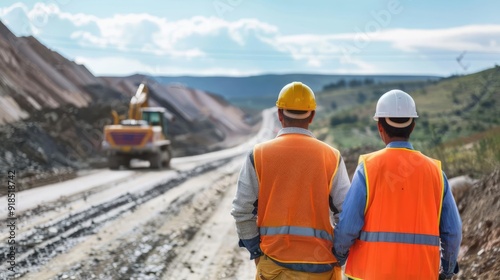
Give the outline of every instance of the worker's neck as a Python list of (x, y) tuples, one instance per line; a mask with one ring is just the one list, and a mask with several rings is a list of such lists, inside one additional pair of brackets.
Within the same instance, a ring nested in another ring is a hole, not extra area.
[(408, 138), (398, 137), (390, 137), (392, 138), (388, 138), (384, 139), (385, 144), (387, 145), (392, 142), (401, 141), (406, 141), (406, 142), (410, 140)]
[(283, 124), (282, 127), (285, 128), (302, 128), (308, 130), (309, 128), (308, 129), (309, 125), (308, 124), (304, 125), (295, 124), (291, 125)]

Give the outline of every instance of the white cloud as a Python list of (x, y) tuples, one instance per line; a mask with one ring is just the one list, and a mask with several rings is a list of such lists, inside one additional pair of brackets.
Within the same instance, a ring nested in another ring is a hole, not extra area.
[(28, 15), (28, 9), (25, 4), (21, 3), (16, 3), (8, 7), (0, 8), (0, 19), (5, 23), (9, 24), (11, 27), (11, 31), (17, 35), (22, 36), (31, 35), (35, 33), (35, 31), (29, 23)]
[(257, 37), (261, 39), (267, 36), (272, 36), (278, 33), (279, 29), (275, 26), (260, 21), (256, 19), (242, 19), (235, 22), (229, 23), (227, 28), (232, 39), (237, 42), (242, 46), (245, 45), (246, 37), (253, 32)]
[(339, 45), (340, 41), (336, 36), (332, 35), (299, 34), (299, 35), (278, 36), (271, 38), (266, 38), (262, 40), (271, 45), (276, 49), (284, 53), (289, 53), (294, 60), (306, 60), (309, 65), (317, 67), (320, 67), (326, 60), (337, 59), (341, 52)]
[(138, 60), (121, 57), (110, 56), (110, 57), (97, 58), (93, 57), (77, 57), (75, 60), (76, 63), (85, 65), (87, 68), (92, 69), (93, 74), (99, 76), (106, 76), (110, 75), (125, 76), (137, 73), (152, 75), (191, 75), (195, 73), (200, 76), (212, 76), (216, 75), (233, 76), (240, 76), (257, 75), (263, 73), (262, 69), (251, 69), (245, 68), (245, 69), (229, 67), (208, 67), (202, 68), (194, 66), (190, 67), (184, 67), (165, 65), (160, 63), (153, 65), (145, 64)]
[(92, 71), (94, 75), (102, 76), (109, 75), (129, 75), (137, 73), (149, 73), (154, 71), (154, 68), (135, 59), (130, 59), (122, 57), (116, 57), (112, 56), (100, 58), (90, 57), (79, 57), (81, 56), (75, 58), (75, 62), (79, 64), (83, 64)]
[[(241, 46), (245, 45), (245, 41), (251, 32), (255, 34), (267, 34), (277, 32), (277, 27), (261, 22), (255, 19), (243, 19), (232, 22), (216, 17), (208, 17), (196, 16), (191, 18), (174, 21), (144, 13), (120, 14), (105, 18), (100, 18), (90, 15), (80, 14), (73, 14), (61, 11), (59, 7), (55, 4), (36, 3), (31, 10), (26, 5), (18, 3), (8, 8), (0, 10), (4, 16), (16, 8), (21, 8), (30, 20), (30, 24), (34, 26), (34, 36), (40, 33), (52, 17), (65, 21), (73, 25), (74, 30), (69, 37), (82, 46), (88, 47), (113, 48), (123, 51), (131, 50), (155, 54), (189, 58), (205, 56), (205, 51), (195, 46), (186, 48), (187, 43), (192, 37), (199, 36), (210, 39), (223, 33), (233, 41)], [(98, 29), (92, 28), (94, 25)]]
[(234, 76), (236, 77), (241, 76), (245, 76), (258, 75), (263, 73), (262, 69), (250, 69), (246, 68), (246, 69), (230, 67), (213, 67), (203, 68), (191, 67), (193, 68), (185, 67), (158, 67), (154, 69), (154, 71), (149, 73), (153, 75), (191, 75), (195, 72), (197, 76)]
[(15, 3), (8, 7), (2, 8), (0, 8), (0, 17), (3, 17), (8, 15), (14, 12), (16, 12), (16, 10), (20, 9), (27, 13), (28, 10), (25, 4), (18, 2), (19, 3)]
[[(450, 52), (454, 54), (458, 54), (465, 50), (469, 52), (490, 53), (500, 53), (496, 41), (500, 36), (500, 25), (470, 25), (443, 29), (395, 29), (379, 30), (369, 33), (364, 32), (352, 33), (318, 35), (314, 34), (303, 34), (271, 37), (263, 40), (280, 51), (289, 54), (296, 60), (306, 60), (309, 66), (321, 67), (330, 61), (336, 61), (345, 65), (350, 64), (357, 67), (356, 72), (364, 73), (373, 71), (375, 66), (363, 60), (368, 54), (373, 54), (373, 44), (384, 43), (391, 45), (392, 49), (385, 49), (385, 53), (390, 53), (394, 56), (415, 53), (421, 58), (440, 52)], [(391, 60), (391, 55), (386, 58)]]
[(490, 41), (500, 38), (500, 25), (468, 25), (464, 26), (442, 29), (393, 29), (380, 32), (378, 35), (373, 37), (373, 41), (383, 41), (392, 43), (395, 48), (405, 51), (434, 50), (455, 51), (457, 52), (466, 50), (473, 52), (499, 52), (499, 50), (495, 45), (491, 45)]
[(83, 31), (76, 31), (71, 34), (70, 38), (73, 39), (85, 41), (88, 44), (92, 46), (97, 46), (103, 48), (107, 46), (108, 42), (107, 40), (101, 37), (99, 37), (95, 36), (89, 32)]
[[(435, 29), (381, 28), (372, 33), (364, 31), (336, 34), (282, 34), (278, 26), (257, 19), (249, 18), (231, 21), (218, 17), (197, 16), (178, 20), (173, 20), (144, 13), (120, 14), (102, 18), (80, 13), (75, 14), (62, 11), (55, 3), (49, 4), (40, 1), (30, 9), (24, 3), (17, 3), (5, 8), (0, 8), (0, 18), (20, 27), (20, 14), (29, 20), (28, 25), (23, 27), (24, 32), (31, 32), (43, 39), (44, 31), (51, 36), (57, 36), (59, 27), (64, 30), (66, 37), (55, 38), (59, 43), (68, 38), (63, 44), (73, 44), (70, 48), (74, 50), (85, 49), (99, 49), (99, 55), (109, 58), (86, 58), (90, 69), (97, 73), (121, 73), (125, 71), (156, 71), (157, 67), (148, 66), (145, 61), (152, 58), (171, 59), (177, 63), (161, 72), (193, 70), (197, 73), (207, 72), (218, 73), (226, 68), (229, 73), (246, 73), (254, 70), (244, 70), (245, 64), (241, 60), (249, 61), (258, 68), (268, 69), (273, 62), (279, 62), (282, 68), (294, 71), (286, 66), (303, 64), (309, 71), (329, 69), (337, 69), (350, 70), (354, 73), (364, 73), (378, 70), (382, 64), (395, 57), (404, 55), (416, 60), (431, 59), (433, 53), (452, 53), (457, 55), (462, 52), (499, 53), (500, 25), (471, 25), (448, 28)], [(133, 60), (117, 57), (117, 52), (126, 53), (133, 53)], [(178, 67), (182, 61), (191, 62), (186, 68)], [(376, 57), (378, 51), (390, 55)], [(191, 69), (197, 62), (201, 65), (199, 69)], [(374, 56), (380, 60), (387, 60), (380, 63), (374, 61)], [(233, 67), (236, 61), (239, 67)]]

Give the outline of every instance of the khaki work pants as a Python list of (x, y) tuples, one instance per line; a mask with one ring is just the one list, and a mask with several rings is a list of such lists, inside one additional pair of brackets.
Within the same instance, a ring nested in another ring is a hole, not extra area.
[(342, 280), (341, 271), (341, 267), (335, 266), (334, 270), (326, 272), (320, 273), (313, 273), (297, 271), (293, 270), (280, 266), (273, 261), (268, 257), (266, 255), (262, 255), (257, 265), (256, 280)]

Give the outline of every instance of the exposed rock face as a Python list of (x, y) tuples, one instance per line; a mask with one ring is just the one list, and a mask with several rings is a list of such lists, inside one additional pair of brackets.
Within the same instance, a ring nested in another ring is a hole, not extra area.
[(45, 108), (56, 108), (63, 105), (69, 104), (79, 107), (87, 106), (91, 100), (91, 94), (84, 89), (84, 85), (95, 83), (99, 83), (99, 79), (95, 77), (84, 67), (66, 59), (57, 53), (48, 49), (33, 37), (17, 37), (13, 34), (0, 21), (0, 104), (1, 108), (0, 115), (0, 124), (16, 121), (28, 117), (31, 112)]
[(160, 85), (142, 75), (120, 78), (106, 78), (96, 77), (82, 65), (76, 63), (47, 48), (33, 37), (16, 37), (0, 21), (0, 141), (6, 144), (0, 145), (0, 168), (4, 170), (15, 169), (22, 174), (24, 178), (31, 176), (38, 177), (42, 174), (60, 174), (61, 170), (70, 172), (91, 166), (98, 166), (104, 157), (100, 149), (103, 126), (112, 122), (111, 110), (116, 110), (121, 114), (126, 114), (131, 96), (135, 93), (140, 82), (146, 82), (150, 88), (152, 105), (165, 107), (174, 121), (170, 124), (169, 134), (173, 142), (173, 150), (174, 156), (190, 155), (215, 150), (233, 145), (243, 138), (251, 135), (252, 126), (247, 124), (248, 119), (240, 109), (232, 106), (218, 96), (198, 90), (174, 85)]
[(459, 263), (461, 270), (456, 279), (497, 279), (500, 274), (500, 263), (497, 261), (500, 254), (500, 226), (499, 222), (500, 206), (500, 169), (476, 182), (469, 188), (465, 189), (461, 199), (457, 201), (463, 224), (463, 237), (459, 259)]

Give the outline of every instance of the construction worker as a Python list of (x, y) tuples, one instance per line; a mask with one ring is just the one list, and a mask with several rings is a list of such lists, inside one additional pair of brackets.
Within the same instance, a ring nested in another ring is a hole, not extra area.
[(235, 218), (240, 247), (246, 247), (257, 266), (256, 279), (341, 279), (341, 270), (332, 252), (333, 240), (333, 229), (332, 224), (340, 210), (350, 183), (344, 162), (339, 151), (316, 139), (308, 128), (315, 115), (316, 103), (313, 91), (306, 84), (294, 82), (284, 86), (277, 99), (278, 115), (282, 128), (274, 139), (256, 145), (246, 158), (240, 173), (237, 185), (237, 192), (233, 202), (232, 214)]
[(410, 95), (400, 90), (392, 90), (382, 95), (378, 101), (374, 118), (378, 123), (378, 131), (387, 148), (361, 156), (343, 207), (339, 222), (334, 231), (334, 253), (338, 261), (342, 264), (346, 261), (345, 274), (352, 279), (378, 280), (383, 279), (450, 279), (458, 270), (457, 259), (461, 238), (461, 220), (446, 177), (438, 160), (430, 158), (415, 150), (408, 140), (415, 126), (415, 118), (418, 117), (414, 101)]

